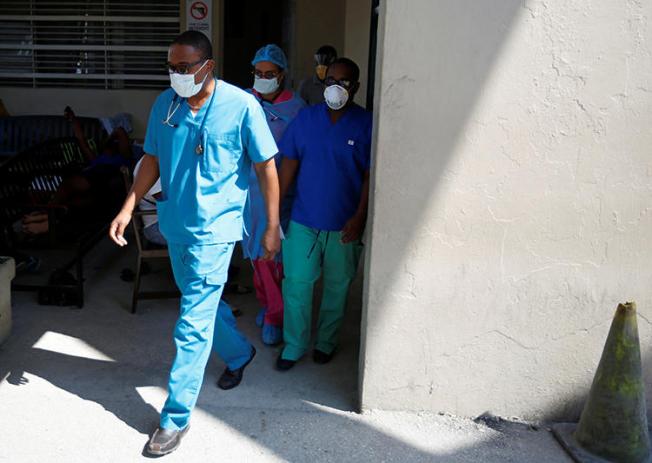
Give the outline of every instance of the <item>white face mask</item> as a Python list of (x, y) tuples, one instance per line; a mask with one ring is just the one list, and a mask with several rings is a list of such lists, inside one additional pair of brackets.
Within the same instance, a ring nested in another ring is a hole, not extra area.
[(268, 79), (261, 78), (257, 76), (255, 76), (253, 88), (259, 93), (264, 95), (276, 92), (279, 87), (279, 83), (278, 78)]
[(205, 66), (208, 61), (205, 61), (203, 65), (193, 74), (180, 74), (171, 72), (169, 73), (171, 86), (178, 95), (183, 98), (188, 98), (197, 94), (201, 89), (208, 75), (208, 73), (201, 82), (197, 84), (195, 82), (195, 75)]
[(324, 93), (324, 97), (327, 104), (331, 109), (336, 110), (342, 109), (347, 103), (349, 98), (349, 94), (347, 90), (339, 85), (333, 85), (326, 87)]

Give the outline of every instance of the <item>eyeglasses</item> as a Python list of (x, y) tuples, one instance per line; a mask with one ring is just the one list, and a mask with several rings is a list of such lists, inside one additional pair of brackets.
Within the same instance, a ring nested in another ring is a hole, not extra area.
[(167, 62), (165, 66), (169, 73), (186, 74), (190, 71), (191, 68), (195, 66), (208, 60), (209, 59), (202, 59), (192, 63), (174, 64)]
[(255, 77), (260, 78), (269, 79), (273, 79), (279, 76), (281, 72), (272, 71), (262, 72), (257, 70), (253, 70), (252, 73)]
[(349, 89), (352, 87), (353, 83), (352, 81), (347, 79), (337, 80), (335, 78), (331, 77), (327, 77), (324, 81), (324, 82), (326, 86), (339, 85), (344, 88)]

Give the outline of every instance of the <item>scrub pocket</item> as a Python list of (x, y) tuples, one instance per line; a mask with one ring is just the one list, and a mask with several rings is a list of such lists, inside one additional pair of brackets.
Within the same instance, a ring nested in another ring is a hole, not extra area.
[(181, 256), (181, 260), (187, 272), (204, 278), (206, 284), (211, 285), (222, 285), (226, 283), (228, 276), (228, 270), (232, 254), (234, 247), (234, 243), (219, 243), (221, 244), (193, 245), (186, 246)]
[(346, 146), (342, 149), (337, 151), (348, 158), (353, 158), (356, 164), (360, 170), (364, 172), (369, 168), (369, 160), (366, 154), (367, 152), (367, 147), (360, 139), (356, 138), (352, 138), (347, 140)]
[(241, 155), (242, 151), (239, 141), (239, 137), (237, 133), (230, 133), (214, 134), (206, 133), (204, 136), (205, 144), (204, 142), (205, 151), (203, 155), (202, 169), (206, 172), (221, 172), (225, 173), (232, 172)]

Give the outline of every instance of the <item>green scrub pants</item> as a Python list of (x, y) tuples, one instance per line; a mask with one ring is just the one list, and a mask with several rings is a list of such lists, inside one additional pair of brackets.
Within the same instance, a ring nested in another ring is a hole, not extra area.
[(283, 328), (285, 345), (282, 355), (283, 359), (296, 361), (307, 351), (310, 341), (312, 306), (314, 285), (323, 270), (323, 295), (319, 314), (317, 338), (315, 348), (327, 354), (332, 353), (337, 345), (339, 333), (346, 305), (349, 288), (356, 274), (362, 247), (360, 241), (342, 245), (340, 232), (320, 231), (291, 221), (283, 245), (283, 255), (285, 275), (283, 282), (284, 318)]

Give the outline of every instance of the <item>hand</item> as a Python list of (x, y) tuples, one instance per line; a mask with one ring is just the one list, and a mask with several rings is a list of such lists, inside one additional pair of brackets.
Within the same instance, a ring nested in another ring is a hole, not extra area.
[(278, 225), (276, 226), (268, 227), (263, 236), (261, 243), (264, 253), (262, 260), (272, 260), (279, 253), (281, 248), (280, 235), (280, 229)]
[(109, 233), (110, 238), (118, 245), (122, 247), (128, 244), (126, 240), (123, 235), (126, 228), (130, 221), (132, 216), (131, 212), (121, 210), (119, 214), (115, 218), (112, 222), (110, 226)]
[(363, 215), (357, 213), (346, 223), (341, 232), (341, 243), (345, 244), (356, 241), (360, 240), (364, 231), (366, 223), (366, 217)]

